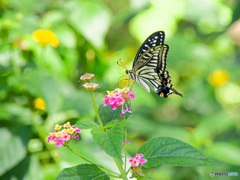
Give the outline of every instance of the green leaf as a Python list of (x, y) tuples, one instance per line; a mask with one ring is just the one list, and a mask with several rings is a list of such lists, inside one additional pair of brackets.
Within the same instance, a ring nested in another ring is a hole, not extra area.
[(208, 158), (204, 155), (198, 150), (192, 146), (175, 138), (169, 137), (158, 137), (148, 141), (141, 146), (138, 152), (142, 154), (144, 154), (144, 158), (148, 160), (146, 164), (144, 164), (145, 167), (149, 167), (156, 166), (162, 164), (166, 164), (176, 166), (202, 166), (208, 164), (209, 162)]
[(1, 166), (0, 171), (0, 175), (4, 174), (7, 170), (8, 171), (15, 166), (21, 161), (25, 158), (27, 151), (27, 143), (30, 137), (29, 137), (31, 133), (31, 127), (29, 126), (24, 126), (19, 129), (17, 129), (17, 133), (12, 134), (14, 133), (10, 132), (7, 128), (0, 128), (0, 135), (1, 139), (0, 148), (0, 162)]
[(41, 166), (38, 159), (37, 155), (27, 155), (22, 161), (9, 171), (2, 176), (1, 175), (1, 179), (12, 179), (14, 174), (14, 178), (17, 179), (43, 179), (43, 174), (41, 170)]
[(128, 121), (121, 120), (117, 120), (115, 121), (112, 121), (105, 126), (103, 127), (105, 128), (109, 128), (113, 127), (116, 123), (116, 121), (119, 123), (117, 124), (119, 124), (123, 127), (130, 125), (132, 124), (127, 122)]
[(9, 121), (14, 121), (23, 124), (31, 124), (31, 121), (32, 113), (30, 109), (26, 108), (15, 103), (3, 103), (5, 104), (0, 104), (0, 119), (8, 120)]
[(46, 111), (47, 111), (51, 114), (56, 113), (59, 108), (61, 104), (61, 100), (62, 98), (60, 92), (61, 87), (57, 79), (50, 75), (48, 72), (35, 69), (26, 72), (20, 76), (16, 76), (11, 78), (11, 83), (17, 87), (18, 86), (23, 86), (25, 90), (35, 97), (39, 97), (43, 98), (46, 104)]
[(76, 166), (75, 166), (68, 168), (63, 169), (56, 178), (56, 180), (71, 180), (75, 179), (82, 180), (108, 180), (110, 179), (108, 175), (104, 173), (101, 169), (94, 165), (88, 164), (84, 164)]
[(75, 1), (77, 2), (72, 2), (67, 4), (66, 7), (68, 11), (67, 17), (68, 16), (69, 16), (69, 20), (72, 26), (86, 38), (91, 44), (97, 48), (103, 48), (105, 35), (106, 35), (109, 28), (110, 20), (110, 13), (106, 7), (106, 6), (101, 3), (96, 2), (98, 1), (93, 2), (87, 1), (86, 2), (80, 1)]
[(101, 128), (96, 128), (92, 129), (91, 133), (95, 142), (103, 149), (106, 153), (115, 158), (118, 158), (122, 163), (122, 156), (121, 156), (123, 137), (123, 131), (121, 126), (119, 125), (121, 124), (116, 123), (116, 124), (113, 128), (106, 132), (103, 132)]
[[(117, 119), (121, 119), (123, 118), (119, 116), (123, 113), (122, 112), (120, 108), (115, 109), (117, 110), (112, 110), (110, 106), (104, 106), (104, 108), (101, 104), (98, 109), (103, 125), (105, 126), (109, 123)], [(126, 113), (125, 115), (125, 119), (126, 119), (131, 115), (130, 113)], [(97, 124), (98, 123), (97, 118), (95, 115), (94, 120)]]
[(97, 127), (98, 126), (95, 122), (86, 120), (82, 120), (84, 121), (79, 121), (78, 124), (77, 122), (75, 126), (81, 129), (90, 129), (94, 127)]

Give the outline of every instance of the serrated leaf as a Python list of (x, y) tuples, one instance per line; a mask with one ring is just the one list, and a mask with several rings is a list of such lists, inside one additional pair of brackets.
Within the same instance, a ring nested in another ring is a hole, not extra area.
[(110, 179), (108, 175), (99, 168), (97, 166), (89, 164), (83, 164), (81, 165), (75, 166), (68, 168), (63, 169), (56, 178), (56, 180), (71, 180), (75, 179), (82, 180), (108, 180)]
[[(117, 119), (121, 119), (123, 118), (119, 116), (123, 113), (122, 112), (120, 108), (115, 109), (117, 110), (112, 110), (110, 106), (104, 106), (104, 108), (101, 104), (98, 109), (103, 125), (104, 126), (105, 126), (109, 123)], [(126, 113), (125, 116), (126, 121), (127, 119), (131, 114), (130, 113)], [(97, 124), (98, 123), (97, 118), (95, 115), (94, 120)]]
[(80, 129), (90, 129), (94, 127), (97, 127), (98, 126), (95, 122), (86, 120), (82, 120), (84, 121), (79, 121), (78, 124), (77, 122), (75, 126), (79, 128)]
[(190, 145), (175, 138), (169, 137), (158, 137), (148, 141), (141, 146), (138, 152), (142, 154), (144, 154), (144, 158), (148, 160), (146, 164), (144, 164), (145, 167), (149, 167), (156, 166), (162, 164), (166, 164), (176, 166), (202, 166), (208, 164), (209, 162), (208, 158), (204, 155), (198, 150), (194, 147)]
[(119, 124), (123, 127), (124, 127), (131, 124), (131, 123), (126, 122), (128, 121), (121, 120), (117, 120), (115, 121), (112, 121), (105, 126), (103, 127), (105, 128), (109, 128), (113, 127), (116, 123), (116, 121), (119, 123), (117, 124)]
[(115, 158), (118, 158), (122, 163), (122, 158), (121, 154), (123, 137), (123, 131), (121, 126), (117, 123), (113, 128), (106, 132), (103, 132), (101, 128), (96, 128), (92, 129), (91, 133), (96, 144), (98, 144), (106, 153)]

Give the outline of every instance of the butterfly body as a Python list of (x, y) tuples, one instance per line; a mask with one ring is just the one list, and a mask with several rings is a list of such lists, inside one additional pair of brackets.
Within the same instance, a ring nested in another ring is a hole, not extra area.
[(129, 77), (129, 78), (138, 83), (148, 92), (150, 92), (149, 84), (154, 90), (157, 94), (161, 96), (166, 98), (171, 94), (176, 94), (182, 96), (182, 94), (172, 87), (171, 81), (171, 77), (166, 69), (166, 59), (169, 48), (168, 45), (164, 45), (164, 39), (165, 35), (163, 31), (158, 31), (149, 36), (144, 42), (140, 48), (134, 60), (133, 66), (132, 70), (127, 70), (126, 73)]

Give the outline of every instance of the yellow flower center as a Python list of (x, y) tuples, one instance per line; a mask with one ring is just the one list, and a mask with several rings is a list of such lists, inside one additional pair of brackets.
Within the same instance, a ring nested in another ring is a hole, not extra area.
[(64, 128), (63, 133), (67, 133), (68, 131), (69, 130), (65, 129)]
[(62, 127), (58, 124), (56, 124), (55, 127), (56, 130), (58, 130)]
[(115, 95), (113, 94), (108, 94), (108, 97), (113, 97)]
[(126, 93), (130, 90), (128, 88), (124, 88), (123, 91), (125, 93)]
[(70, 126), (70, 122), (66, 122), (68, 123), (64, 124), (64, 127), (69, 127)]
[(57, 137), (61, 137), (62, 136), (62, 132), (58, 132), (56, 135)]
[(74, 129), (70, 128), (69, 130), (68, 128), (68, 131), (71, 135), (74, 131)]

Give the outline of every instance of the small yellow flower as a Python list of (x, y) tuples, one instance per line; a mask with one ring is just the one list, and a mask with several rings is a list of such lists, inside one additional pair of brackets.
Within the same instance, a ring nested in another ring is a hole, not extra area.
[(107, 91), (108, 94), (113, 94), (115, 92), (113, 91)]
[(125, 93), (126, 93), (130, 90), (128, 88), (124, 88), (123, 91)]
[(57, 137), (61, 137), (62, 136), (62, 132), (58, 132), (56, 135)]
[(58, 47), (59, 46), (59, 42), (56, 36), (51, 30), (46, 30), (40, 29), (38, 30), (37, 30), (32, 33), (33, 39), (42, 45), (43, 47), (49, 44), (50, 44), (55, 47)]
[(58, 124), (55, 125), (55, 130), (58, 130), (62, 127)]
[(208, 78), (209, 83), (214, 87), (217, 87), (222, 85), (226, 83), (229, 79), (229, 74), (226, 70), (218, 69), (220, 70), (216, 70), (211, 73), (210, 74)]
[(68, 133), (72, 134), (74, 131), (74, 129), (70, 128), (69, 130), (68, 128)]
[(56, 134), (56, 132), (51, 132), (50, 135), (52, 136)]
[(108, 94), (108, 97), (113, 97), (114, 95), (115, 94), (112, 93)]
[(41, 98), (36, 98), (34, 101), (34, 106), (36, 109), (45, 110), (46, 108), (44, 100)]
[(63, 133), (67, 133), (68, 131), (69, 130), (65, 129), (64, 128)]
[(64, 124), (64, 127), (69, 127), (70, 126), (70, 122), (66, 122), (68, 123)]

